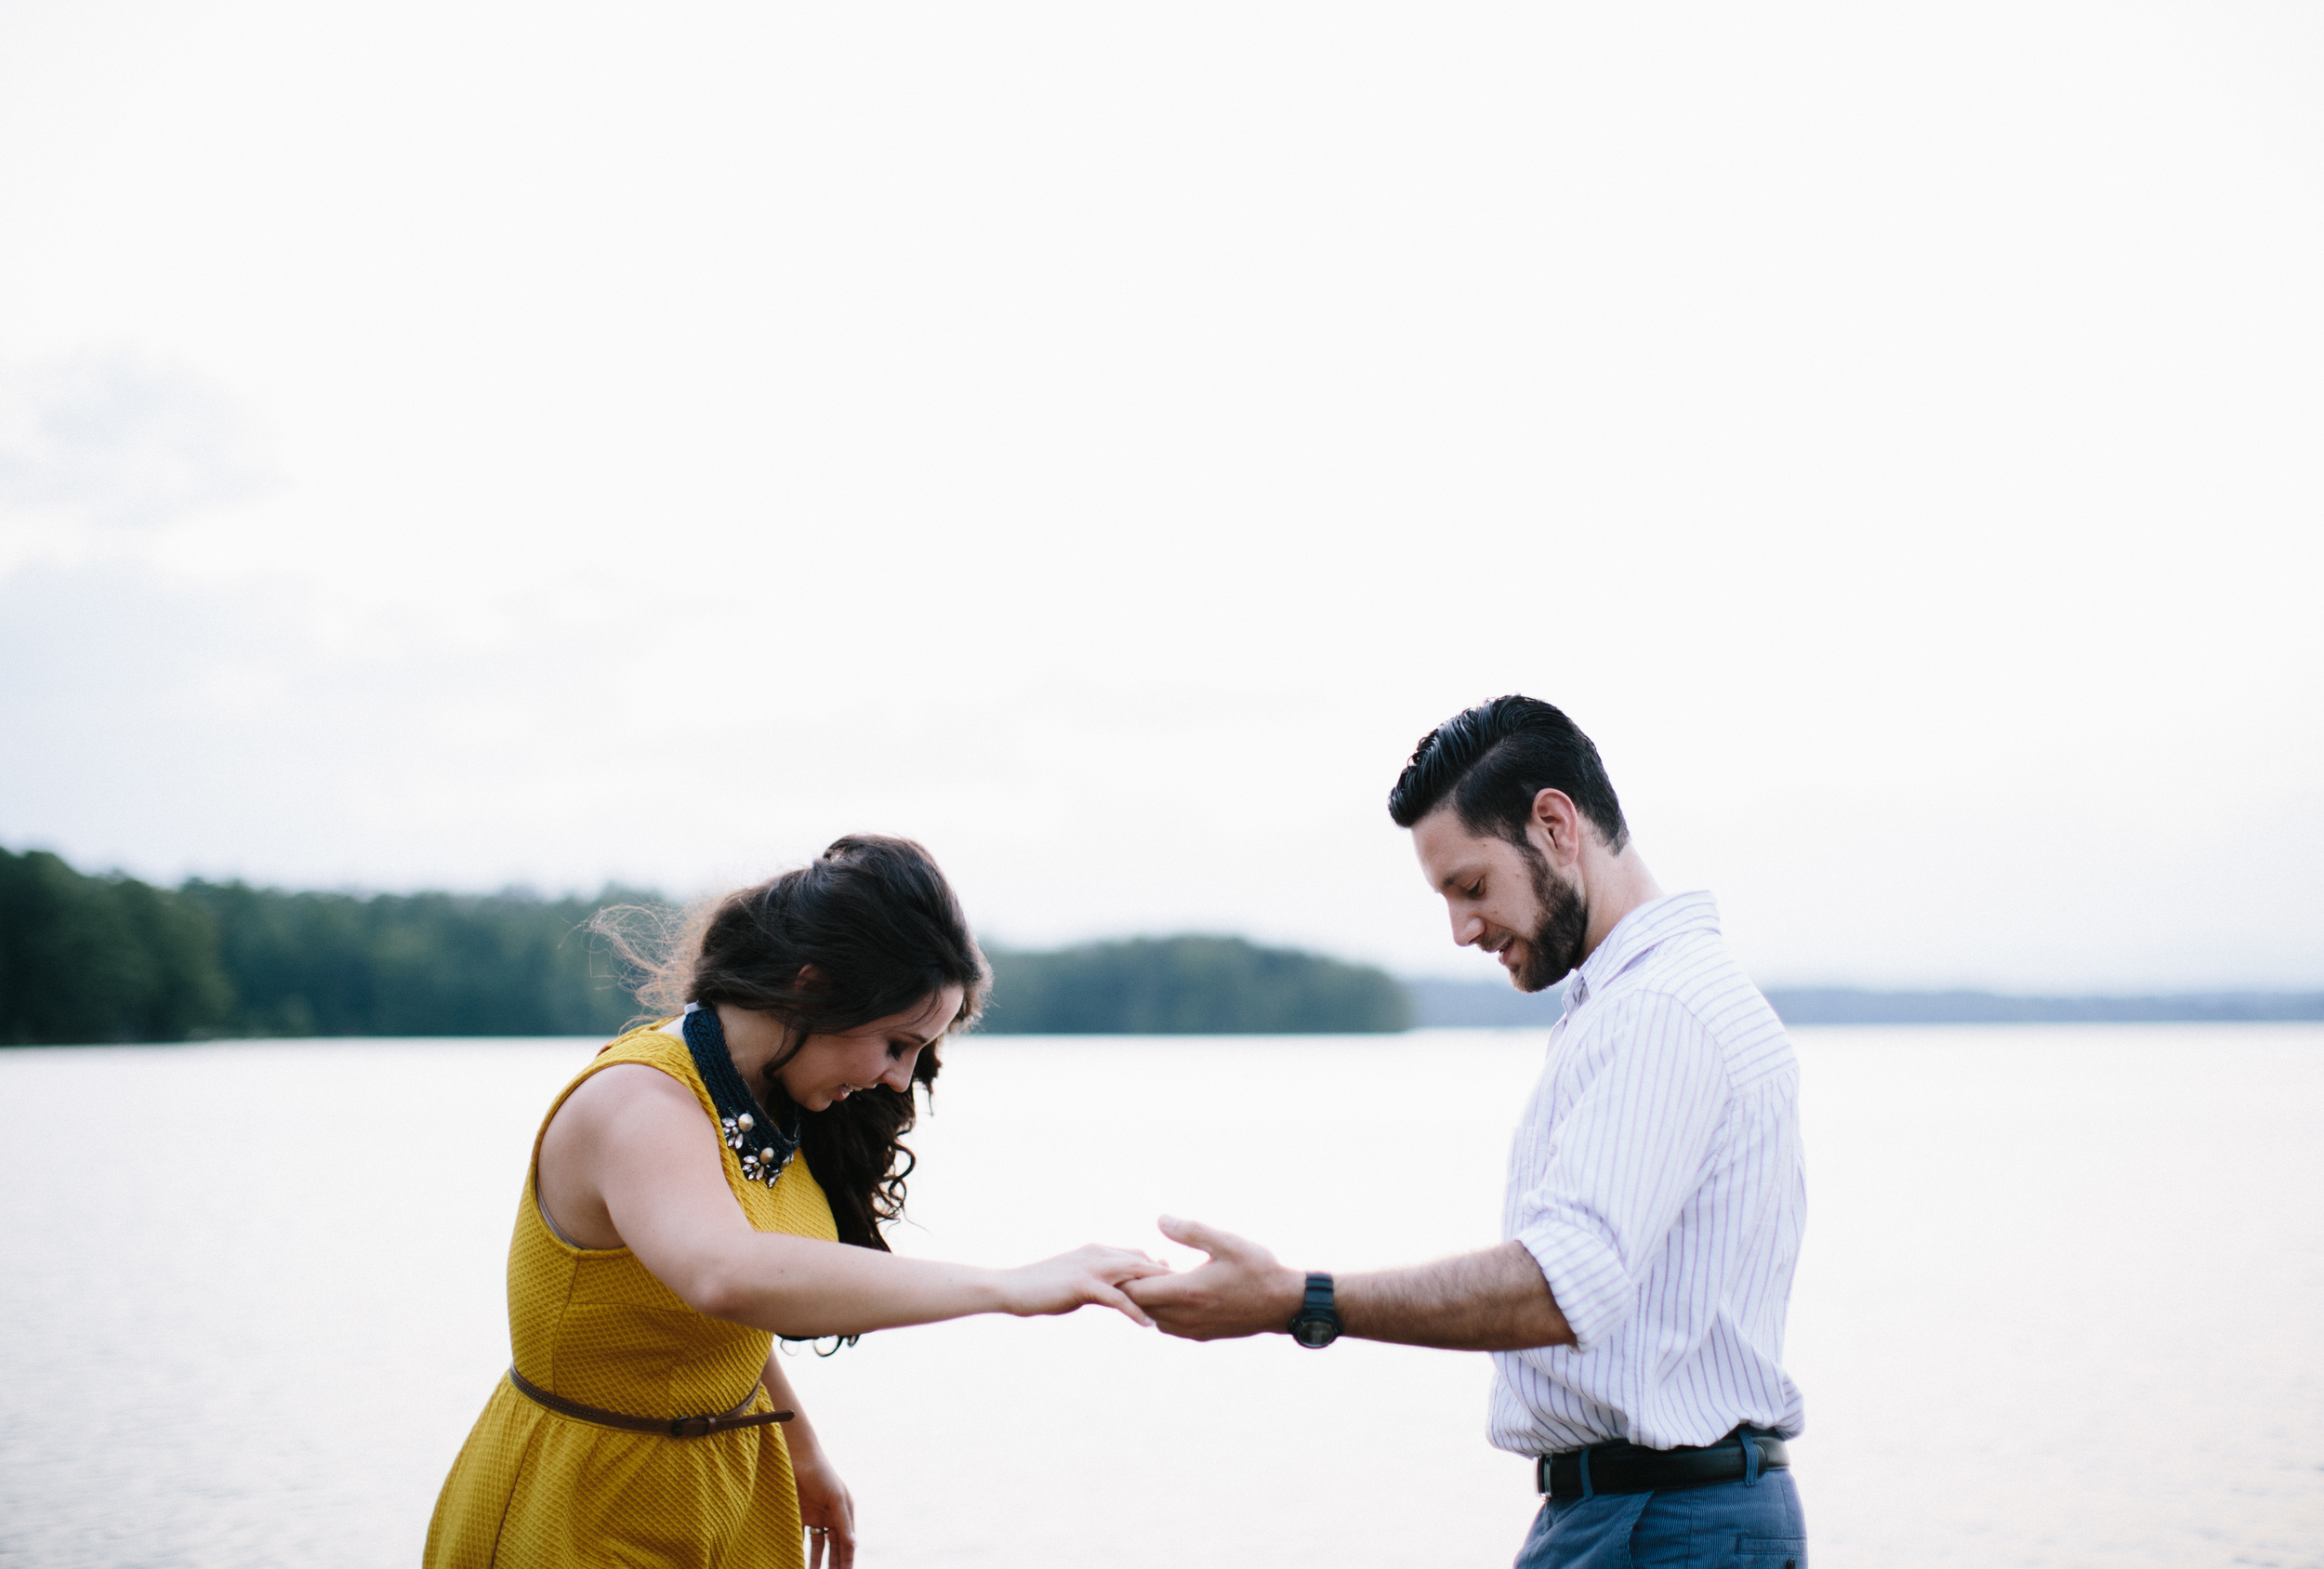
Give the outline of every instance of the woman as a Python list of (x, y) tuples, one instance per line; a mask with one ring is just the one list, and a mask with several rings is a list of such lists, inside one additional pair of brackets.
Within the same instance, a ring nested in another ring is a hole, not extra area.
[(1148, 1323), (1118, 1286), (1163, 1268), (1138, 1252), (1095, 1246), (1004, 1272), (894, 1257), (879, 1231), (901, 1213), (911, 1156), (896, 1140), (916, 1120), (915, 1085), (933, 1083), (941, 1037), (974, 1021), (989, 974), (949, 886), (924, 849), (907, 840), (865, 836), (839, 839), (814, 864), (723, 899), (702, 931), (639, 995), (650, 1006), (688, 1001), (687, 1011), (622, 1035), (564, 1089), (542, 1125), (516, 1223), (508, 1275), (513, 1362), (456, 1461), (431, 1520), (424, 1560), (429, 1569), (604, 1563), (781, 1569), (804, 1565), (803, 1523), (820, 1564), (847, 1569), (854, 1549), (852, 1502), (786, 1379), (772, 1340), (839, 1337), (982, 1312), (1051, 1315), (1097, 1302)]

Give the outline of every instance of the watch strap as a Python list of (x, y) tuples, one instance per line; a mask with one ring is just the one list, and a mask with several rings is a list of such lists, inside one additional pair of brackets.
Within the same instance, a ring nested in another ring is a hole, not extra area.
[(1341, 1335), (1341, 1326), (1336, 1309), (1333, 1277), (1325, 1272), (1307, 1274), (1301, 1306), (1287, 1328), (1296, 1342), (1310, 1349), (1319, 1349), (1334, 1342)]

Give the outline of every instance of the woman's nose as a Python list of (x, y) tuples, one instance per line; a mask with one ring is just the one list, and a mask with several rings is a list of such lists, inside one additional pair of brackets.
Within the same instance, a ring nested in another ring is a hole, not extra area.
[(880, 1077), (880, 1082), (899, 1092), (909, 1092), (918, 1052), (915, 1051), (901, 1059), (891, 1059)]

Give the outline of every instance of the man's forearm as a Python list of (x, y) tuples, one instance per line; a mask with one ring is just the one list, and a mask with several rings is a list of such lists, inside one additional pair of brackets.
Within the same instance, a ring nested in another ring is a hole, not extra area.
[(1575, 1338), (1535, 1259), (1522, 1245), (1512, 1241), (1493, 1248), (1412, 1268), (1336, 1277), (1335, 1302), (1345, 1334), (1367, 1339), (1452, 1350), (1509, 1351), (1573, 1344)]
[[(1356, 1338), (1444, 1349), (1505, 1351), (1574, 1343), (1574, 1336), (1537, 1263), (1523, 1245), (1513, 1243), (1415, 1268), (1335, 1277), (1335, 1305), (1344, 1333)], [(1126, 1282), (1122, 1288), (1167, 1334), (1201, 1340), (1284, 1332), (1301, 1309), (1305, 1276), (1257, 1244), (1191, 1220), (1164, 1216), (1161, 1228), (1172, 1241), (1208, 1252), (1210, 1259), (1195, 1269)]]

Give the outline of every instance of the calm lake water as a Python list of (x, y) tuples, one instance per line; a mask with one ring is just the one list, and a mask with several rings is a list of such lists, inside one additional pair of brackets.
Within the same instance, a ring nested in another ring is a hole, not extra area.
[[(1808, 1433), (1793, 1447), (1818, 1569), (2119, 1569), (2240, 1565), (2324, 1569), (2324, 1027), (1802, 1030), (1812, 1218), (1791, 1318), (1789, 1360), (1807, 1393)], [(0, 1562), (43, 1568), (413, 1564), (442, 1474), (506, 1362), (504, 1255), (529, 1140), (545, 1103), (597, 1041), (277, 1042), (0, 1052)], [(1486, 1446), (1484, 1358), (1351, 1343), (1310, 1354), (1279, 1338), (1207, 1347), (1170, 1341), (1092, 1311), (1063, 1321), (981, 1320), (878, 1336), (793, 1375), (858, 1497), (867, 1567), (1506, 1564), (1534, 1508), (1525, 1463)], [(1171, 1209), (1261, 1237), (1289, 1262), (1352, 1270), (1493, 1242), (1508, 1133), (1542, 1056), (1538, 1033), (1441, 1032), (1398, 1037), (1165, 1040), (976, 1039), (952, 1047), (936, 1115), (923, 1126), (905, 1251), (1013, 1263), (1094, 1238), (1153, 1247), (1152, 1216)]]

